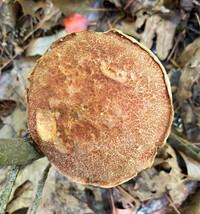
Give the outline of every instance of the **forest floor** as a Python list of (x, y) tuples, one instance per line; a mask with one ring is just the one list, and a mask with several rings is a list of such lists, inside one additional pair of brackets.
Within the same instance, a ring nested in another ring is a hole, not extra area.
[[(175, 113), (170, 136), (165, 147), (159, 150), (152, 167), (141, 172), (136, 177), (121, 185), (108, 189), (93, 187), (75, 183), (60, 174), (52, 167), (45, 185), (41, 201), (37, 213), (81, 214), (92, 213), (107, 214), (111, 213), (118, 214), (164, 214), (168, 213), (200, 214), (200, 190), (199, 186), (200, 176), (200, 0), (95, 0), (85, 0), (81, 1), (75, 0), (0, 0), (0, 138), (22, 137), (28, 131), (26, 119), (26, 107), (25, 90), (29, 85), (27, 77), (34, 64), (48, 48), (52, 42), (69, 32), (87, 29), (103, 32), (111, 28), (116, 28), (133, 37), (149, 48), (160, 59), (168, 74), (171, 83)], [(26, 213), (33, 200), (38, 182), (44, 169), (48, 163), (47, 159), (43, 158), (21, 168), (14, 186), (7, 209), (7, 213), (12, 214)], [(8, 168), (0, 168), (0, 192), (8, 174)], [(74, 14), (79, 14), (83, 17), (79, 25), (77, 18)]]

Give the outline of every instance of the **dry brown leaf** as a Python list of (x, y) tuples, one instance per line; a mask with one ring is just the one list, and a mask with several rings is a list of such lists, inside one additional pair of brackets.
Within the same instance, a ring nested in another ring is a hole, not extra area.
[(92, 5), (94, 2), (94, 0), (81, 0), (83, 1), (77, 0), (49, 0), (57, 7), (67, 16), (70, 14), (77, 13), (84, 15), (86, 15), (88, 13), (88, 9), (92, 7)]
[[(197, 125), (200, 129), (200, 106), (196, 106), (194, 107), (194, 111), (197, 121), (196, 120), (197, 124)], [(198, 141), (200, 141), (200, 133), (198, 133), (198, 135), (196, 139)]]
[(116, 25), (115, 28), (120, 30), (124, 33), (134, 37), (134, 38), (139, 39), (140, 39), (140, 37), (141, 35), (136, 31), (134, 23), (128, 23), (124, 21), (120, 22), (122, 23)]
[(161, 17), (158, 15), (154, 15), (147, 19), (145, 26), (144, 32), (142, 34), (141, 39), (141, 43), (148, 47), (150, 49), (152, 46), (154, 37), (157, 35), (156, 51), (159, 58), (162, 60), (166, 59), (173, 45), (173, 41), (175, 33), (176, 27), (180, 20), (179, 21), (178, 15), (174, 14), (172, 14), (170, 19), (165, 19)]
[(179, 104), (179, 106), (183, 106), (182, 105), (186, 99), (192, 97), (192, 93), (191, 89), (193, 85), (199, 78), (200, 72), (200, 68), (197, 67), (193, 68), (189, 67), (186, 67), (181, 70), (181, 75), (180, 77), (178, 86), (177, 91), (175, 95), (177, 100)]
[(182, 212), (181, 210), (181, 214), (199, 214), (200, 212), (200, 205), (199, 201), (200, 195), (200, 190), (199, 190), (194, 194), (193, 194), (189, 200), (189, 201), (186, 202), (183, 206), (184, 206)]
[[(19, 173), (16, 180), (10, 196), (10, 202), (8, 206), (9, 213), (11, 213), (19, 209), (25, 208), (29, 206), (32, 202), (33, 198), (35, 194), (38, 181), (40, 178), (44, 169), (48, 163), (47, 159), (46, 158), (42, 158), (42, 159), (36, 161), (31, 164), (28, 165), (23, 167), (22, 168)], [(0, 169), (0, 193), (5, 182), (8, 170), (8, 168), (4, 168)]]
[(182, 110), (181, 114), (182, 120), (184, 127), (186, 133), (189, 140), (196, 141), (196, 136), (197, 138), (198, 130), (196, 134), (194, 134), (194, 130), (196, 130), (197, 126), (196, 124), (198, 119), (197, 114), (196, 114), (194, 106), (188, 101), (189, 102), (185, 102), (182, 106)]
[(35, 17), (35, 12), (40, 8), (44, 8), (46, 5), (45, 1), (41, 1), (29, 0), (17, 0), (15, 1), (19, 2), (22, 7), (24, 14), (27, 15), (27, 14), (33, 16), (31, 17)]
[(135, 28), (137, 29), (141, 28), (149, 16), (146, 14), (145, 15), (146, 11), (142, 9), (139, 9), (139, 13), (138, 11), (136, 15)]
[(178, 58), (177, 61), (178, 65), (182, 67), (184, 66), (188, 66), (189, 64), (193, 64), (193, 68), (195, 64), (200, 64), (199, 62), (200, 60), (200, 55), (199, 51), (200, 47), (200, 38), (197, 39), (193, 42), (187, 46)]
[(199, 181), (200, 179), (200, 164), (199, 162), (194, 160), (190, 157), (185, 155), (184, 153), (180, 152), (179, 152), (183, 159), (184, 159), (187, 169), (187, 175)]
[[(147, 169), (143, 171), (134, 179), (136, 183), (134, 188), (128, 185), (128, 189), (129, 193), (143, 201), (149, 200), (162, 197), (168, 190), (170, 196), (174, 203), (179, 204), (183, 201), (187, 192), (187, 189), (184, 183), (184, 179), (177, 161), (176, 155), (174, 151), (170, 145), (166, 144), (159, 152), (155, 160), (154, 167)], [(163, 168), (167, 171), (161, 170), (156, 170), (160, 168), (159, 167)]]
[(8, 99), (13, 100), (17, 102), (17, 106), (13, 112), (12, 114), (5, 118), (1, 117), (4, 125), (0, 130), (0, 138), (8, 138), (16, 136), (16, 133), (21, 130), (27, 130), (26, 115), (25, 107), (26, 103), (25, 94), (25, 88), (27, 88), (29, 84), (27, 77), (31, 69), (35, 62), (38, 58), (34, 57), (30, 58), (23, 58), (19, 60), (15, 60), (14, 63), (14, 68), (9, 72), (3, 74), (0, 79), (0, 99)]
[[(72, 182), (65, 177), (61, 175), (52, 167), (49, 172), (49, 173), (43, 192), (41, 201), (37, 211), (37, 214), (47, 214), (45, 213), (52, 214), (56, 213), (63, 214), (71, 214), (69, 213), (78, 214), (87, 214), (96, 213), (88, 207), (87, 201), (85, 195), (85, 189), (88, 188), (93, 192), (95, 200), (98, 201), (99, 210), (103, 210), (102, 204), (99, 202), (102, 200), (101, 197), (100, 188), (91, 187), (84, 185), (78, 184), (74, 182)], [(95, 212), (98, 213), (99, 211)]]
[(159, 24), (156, 30), (157, 37), (156, 50), (157, 56), (162, 60), (166, 59), (169, 53), (173, 46), (174, 37), (177, 25), (178, 24), (180, 20), (177, 18), (175, 18), (179, 16), (178, 15), (174, 15), (174, 19), (173, 20), (171, 15), (171, 19), (162, 19)]
[(181, 72), (181, 76), (179, 82), (178, 89), (176, 93), (176, 98), (179, 104), (180, 107), (186, 99), (191, 97), (192, 95), (191, 89), (194, 83), (197, 82), (200, 76), (200, 40), (198, 39), (196, 40), (185, 48), (185, 49), (178, 59), (177, 62), (180, 66), (184, 66), (184, 67)]
[(10, 214), (20, 209), (29, 207), (30, 206), (32, 202), (33, 192), (33, 185), (30, 181), (26, 181), (26, 182), (16, 189), (13, 200), (11, 201), (10, 202), (7, 207), (7, 210)]
[(154, 15), (152, 16), (146, 20), (145, 28), (143, 33), (142, 34), (140, 42), (144, 45), (150, 49), (151, 49), (151, 48), (153, 44), (153, 40), (156, 34), (156, 30), (161, 20), (161, 19), (159, 15)]
[(164, 6), (168, 4), (165, 3), (167, 2), (163, 0), (157, 1), (151, 1), (145, 0), (147, 1), (142, 1), (142, 3), (138, 2), (131, 8), (131, 13), (135, 18), (136, 16), (136, 20), (133, 24), (136, 32), (139, 29), (144, 25), (144, 30), (142, 34), (141, 33), (141, 38), (140, 42), (146, 46), (150, 49), (152, 48), (153, 43), (153, 39), (157, 36), (156, 46), (156, 50), (158, 57), (162, 60), (166, 59), (168, 55), (170, 50), (172, 49), (175, 32), (177, 25), (180, 21), (179, 13), (178, 15), (175, 11), (176, 10), (170, 10)]
[(43, 55), (45, 52), (50, 46), (54, 41), (63, 36), (67, 34), (66, 33), (65, 30), (63, 30), (58, 33), (51, 36), (43, 37), (37, 39), (31, 44), (27, 50), (26, 55), (28, 56)]
[(158, 172), (155, 168), (151, 168), (141, 172), (136, 180), (136, 184), (134, 188), (135, 193), (139, 198), (142, 201), (150, 200), (150, 199), (162, 197), (166, 192), (167, 191), (169, 191), (169, 194), (172, 199), (174, 203), (179, 204), (183, 201), (187, 189), (183, 183), (184, 182), (183, 177), (181, 174), (171, 174), (164, 171), (162, 171)]
[[(12, 28), (13, 30), (15, 27), (17, 16), (18, 11), (19, 7), (14, 1), (10, 1), (6, 3), (2, 3), (1, 8), (1, 12), (0, 12), (2, 20), (1, 27), (3, 27), (4, 28), (6, 25)], [(5, 29), (1, 29), (3, 33), (4, 34), (4, 30)], [(4, 35), (4, 37), (5, 38), (8, 36), (6, 35)]]
[(172, 173), (179, 174), (181, 171), (180, 167), (179, 167), (176, 154), (173, 148), (168, 144), (167, 144), (163, 147), (159, 147), (157, 151), (157, 155), (154, 161), (154, 166), (161, 166), (166, 170), (170, 171), (170, 173)]

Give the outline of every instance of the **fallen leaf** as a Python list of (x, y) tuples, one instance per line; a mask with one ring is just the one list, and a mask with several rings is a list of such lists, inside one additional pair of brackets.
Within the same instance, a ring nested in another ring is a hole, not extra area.
[(155, 15), (153, 16), (152, 16), (146, 20), (144, 32), (142, 34), (140, 42), (144, 45), (150, 49), (151, 49), (151, 48), (153, 44), (153, 40), (156, 34), (156, 30), (161, 20), (161, 17), (159, 15)]
[(160, 60), (165, 60), (173, 46), (174, 37), (176, 29), (177, 26), (180, 21), (178, 14), (171, 14), (170, 19), (161, 19), (161, 20), (156, 30), (157, 37), (156, 48), (156, 53)]
[(66, 32), (63, 30), (59, 32), (58, 33), (51, 36), (42, 37), (35, 40), (33, 42), (29, 47), (27, 50), (26, 55), (27, 56), (43, 55), (48, 48), (49, 48), (52, 43), (61, 37), (66, 35)]
[(134, 38), (139, 39), (140, 39), (140, 37), (141, 35), (136, 31), (134, 23), (130, 23), (123, 21), (121, 23), (116, 25), (115, 28), (122, 31), (124, 33), (134, 37)]
[(178, 56), (177, 63), (178, 65), (182, 67), (187, 66), (190, 64), (200, 64), (198, 63), (200, 60), (200, 52), (199, 54), (200, 46), (200, 38), (197, 39), (187, 46), (186, 47), (179, 57)]
[[(144, 45), (150, 49), (152, 48), (155, 37), (156, 39), (155, 43), (156, 45), (156, 53), (158, 57), (162, 60), (166, 59), (169, 53), (173, 46), (175, 32), (177, 26), (180, 21), (180, 15), (176, 11), (175, 5), (171, 10), (166, 7), (166, 1), (152, 1), (147, 0), (133, 4), (130, 10), (133, 17), (136, 17), (136, 21), (133, 24), (135, 32), (141, 32), (140, 38), (140, 42)], [(172, 3), (169, 4), (172, 5)]]
[[(166, 208), (166, 207), (169, 203), (164, 195), (163, 197), (156, 199), (156, 198), (149, 201), (139, 210), (137, 214), (154, 214), (161, 212), (160, 214), (162, 214), (162, 210)], [(163, 213), (166, 214), (166, 213), (167, 212)]]
[(26, 208), (30, 206), (32, 202), (33, 192), (34, 187), (32, 183), (28, 180), (16, 189), (12, 200), (9, 203), (7, 207), (7, 212), (12, 213), (23, 208)]
[[(14, 30), (17, 18), (17, 14), (19, 9), (19, 7), (14, 1), (10, 1), (6, 3), (2, 3), (1, 6), (1, 26), (2, 24), (1, 28), (1, 32), (4, 34), (4, 32), (7, 32), (3, 29), (7, 27), (5, 26), (9, 26), (12, 30)], [(4, 35), (4, 37), (5, 38), (7, 38), (8, 35)]]
[(181, 214), (199, 214), (200, 212), (200, 205), (199, 201), (200, 195), (200, 190), (199, 190), (195, 193), (193, 193), (189, 199), (190, 200), (185, 201), (187, 202), (183, 204), (183, 207), (181, 211)]
[(194, 179), (199, 181), (200, 179), (200, 164), (199, 162), (194, 160), (190, 157), (185, 155), (184, 153), (180, 152), (179, 152), (182, 157), (183, 158), (186, 165), (187, 171), (187, 175), (190, 177), (194, 178)]
[(23, 58), (19, 60), (14, 60), (14, 66), (12, 70), (2, 74), (1, 78), (0, 79), (0, 99), (5, 100), (12, 100), (16, 102), (17, 103), (16, 107), (13, 112), (9, 116), (5, 117), (1, 117), (1, 118), (3, 122), (3, 126), (0, 130), (0, 138), (10, 138), (16, 136), (16, 132), (17, 133), (22, 130), (27, 131), (26, 112), (25, 106), (26, 108), (25, 87), (26, 89), (29, 85), (29, 80), (28, 82), (27, 77), (29, 73), (37, 58), (35, 57), (30, 58), (26, 57), (28, 58)]
[(177, 158), (175, 153), (173, 149), (170, 145), (166, 144), (166, 145), (158, 150), (158, 154), (155, 160), (154, 167), (144, 170), (140, 173), (138, 175), (134, 180), (135, 182), (135, 186), (128, 186), (128, 192), (135, 197), (140, 199), (142, 201), (150, 200), (161, 197), (168, 191), (171, 198), (175, 204), (181, 204), (183, 200), (184, 200), (188, 190), (185, 184), (185, 179), (178, 164)]
[(180, 20), (177, 14), (172, 14), (170, 19), (165, 19), (163, 18), (159, 15), (153, 15), (149, 18), (146, 21), (144, 32), (142, 33), (141, 40), (140, 42), (146, 46), (150, 49), (152, 47), (154, 38), (157, 34), (156, 50), (157, 56), (162, 60), (166, 59), (173, 45), (173, 41), (175, 33), (176, 28)]
[(78, 13), (84, 15), (85, 15), (89, 12), (88, 11), (87, 9), (91, 8), (91, 7), (94, 2), (94, 0), (81, 0), (83, 1), (77, 0), (49, 0), (57, 7), (67, 16), (74, 13)]
[(9, 116), (13, 111), (15, 109), (16, 105), (17, 105), (15, 101), (11, 100), (1, 100), (0, 98), (0, 116), (5, 117)]
[[(71, 214), (69, 213), (78, 214), (85, 214), (100, 213), (103, 209), (102, 200), (100, 190), (100, 188), (90, 187), (90, 186), (78, 184), (74, 182), (72, 182), (67, 178), (60, 174), (54, 169), (56, 168), (51, 167), (48, 176), (42, 195), (42, 200), (41, 198), (40, 204), (37, 211), (37, 214), (41, 214), (45, 213), (52, 214), (56, 213), (63, 214)], [(98, 203), (98, 210), (94, 211), (89, 207), (87, 202), (85, 190), (87, 188), (88, 188), (93, 192), (94, 196), (95, 203)]]
[(188, 98), (192, 97), (192, 86), (196, 83), (198, 82), (200, 75), (200, 40), (198, 39), (194, 41), (194, 42), (187, 46), (183, 52), (179, 57), (177, 61), (177, 62), (183, 69), (181, 70), (181, 74), (179, 82), (178, 87), (176, 94), (176, 98), (179, 104), (179, 106), (182, 106), (183, 102)]
[(79, 14), (75, 13), (77, 14), (72, 14), (70, 15), (66, 18), (64, 20), (65, 31), (69, 33), (74, 32), (76, 32), (86, 30), (88, 25), (94, 25), (94, 23), (93, 22), (89, 22), (85, 17), (80, 14)]
[(45, 1), (41, 1), (41, 0), (40, 1), (30, 0), (17, 0), (15, 1), (19, 2), (22, 7), (23, 11), (23, 12), (26, 16), (27, 14), (33, 16), (31, 17), (35, 17), (35, 12), (40, 8), (44, 8), (46, 5)]
[(200, 72), (199, 68), (195, 67), (196, 68), (186, 67), (181, 70), (181, 75), (179, 81), (178, 87), (176, 92), (175, 94), (177, 102), (178, 100), (179, 107), (180, 105), (181, 107), (185, 100), (191, 97), (192, 97), (192, 92), (191, 90), (194, 83), (198, 81), (200, 73)]
[(189, 101), (182, 104), (182, 110), (181, 114), (183, 126), (187, 136), (189, 140), (194, 141), (196, 140), (196, 136), (199, 132), (197, 130), (198, 127), (196, 123), (197, 123), (198, 116), (195, 113), (197, 112), (193, 111), (197, 108), (194, 109), (194, 107)]

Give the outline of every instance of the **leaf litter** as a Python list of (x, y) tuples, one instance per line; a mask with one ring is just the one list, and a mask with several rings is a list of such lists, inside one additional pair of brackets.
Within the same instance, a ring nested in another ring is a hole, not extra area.
[[(165, 0), (125, 1), (121, 0), (93, 1), (65, 1), (34, 1), (19, 0), (15, 1), (3, 1), (0, 10), (0, 41), (1, 66), (2, 72), (0, 78), (0, 138), (7, 138), (18, 136), (27, 131), (26, 116), (26, 102), (24, 90), (28, 85), (27, 76), (38, 57), (35, 55), (42, 55), (53, 41), (65, 34), (64, 20), (69, 16), (78, 13), (85, 17), (89, 23), (95, 20), (96, 24), (91, 26), (83, 25), (87, 28), (99, 31), (106, 31), (110, 27), (114, 27), (134, 37), (153, 51), (163, 62), (171, 81), (175, 112), (172, 130), (177, 135), (175, 139), (172, 134), (167, 145), (159, 150), (152, 168), (144, 170), (137, 176), (124, 184), (109, 191), (105, 189), (76, 184), (60, 174), (52, 167), (49, 173), (37, 213), (111, 213), (111, 208), (116, 214), (132, 213), (145, 214), (152, 213), (163, 214), (168, 212), (175, 213), (181, 212), (188, 214), (192, 206), (195, 214), (200, 210), (195, 198), (199, 195), (198, 185), (200, 171), (198, 155), (199, 155), (200, 125), (200, 67), (199, 63), (200, 55), (200, 41), (198, 37), (200, 33), (199, 14), (200, 3), (195, 0), (191, 1), (183, 0), (179, 1)], [(41, 176), (43, 170), (48, 163), (45, 158), (23, 167), (18, 176), (7, 207), (8, 213), (14, 213), (20, 210), (25, 214), (34, 199), (37, 183)], [(3, 167), (0, 171), (0, 191), (5, 181), (8, 169)], [(1, 17), (6, 15), (7, 10), (7, 19)], [(3, 13), (1, 8), (6, 8)], [(15, 20), (11, 24), (10, 19)], [(194, 201), (190, 197), (191, 193)]]

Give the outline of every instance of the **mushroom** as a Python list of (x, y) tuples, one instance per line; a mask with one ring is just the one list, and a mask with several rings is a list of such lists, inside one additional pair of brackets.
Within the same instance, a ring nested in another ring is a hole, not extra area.
[(51, 163), (61, 173), (76, 182), (104, 187), (112, 187), (122, 183), (137, 175), (142, 170), (151, 166), (154, 160), (158, 146), (163, 146), (169, 134), (173, 115), (172, 99), (169, 81), (163, 66), (152, 52), (132, 38), (115, 29), (111, 29), (105, 33), (86, 31), (68, 34), (54, 42), (41, 58), (36, 63), (29, 77), (30, 86), (27, 90), (27, 114), (28, 126), (33, 139)]

